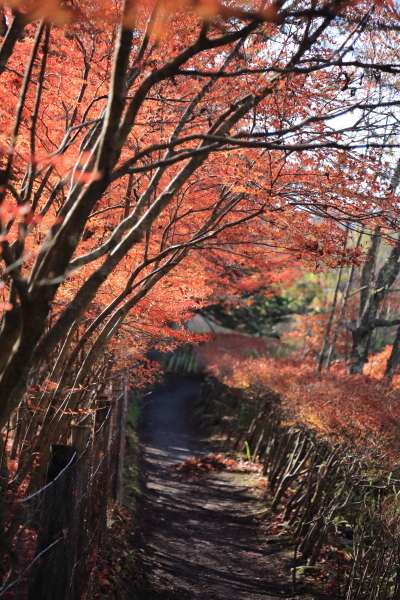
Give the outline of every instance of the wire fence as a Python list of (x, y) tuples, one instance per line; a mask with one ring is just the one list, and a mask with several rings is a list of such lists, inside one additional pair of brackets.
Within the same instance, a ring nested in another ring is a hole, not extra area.
[(29, 496), (12, 502), (0, 500), (1, 522), (0, 552), (2, 559), (2, 585), (0, 592), (0, 600), (90, 600), (92, 596), (92, 575), (98, 553), (106, 538), (108, 512), (113, 503), (121, 499), (123, 462), (127, 403), (127, 391), (112, 401), (100, 399), (93, 426), (71, 425), (72, 444), (53, 444), (51, 460), (48, 465), (46, 485)]

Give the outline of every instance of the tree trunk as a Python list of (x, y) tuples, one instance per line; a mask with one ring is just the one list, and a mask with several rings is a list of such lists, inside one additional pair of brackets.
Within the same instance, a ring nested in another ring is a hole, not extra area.
[(332, 328), (337, 302), (338, 295), (340, 287), (341, 278), (342, 270), (342, 266), (340, 266), (334, 293), (334, 297), (332, 303), (331, 310), (328, 322), (326, 327), (325, 334), (322, 347), (319, 358), (318, 368), (318, 372), (321, 372), (326, 358), (326, 350), (328, 346), (330, 333)]
[(391, 354), (388, 360), (385, 372), (385, 377), (391, 382), (395, 374), (397, 369), (400, 362), (400, 326), (397, 330), (396, 336), (393, 345), (392, 349)]
[[(326, 366), (326, 370), (329, 372), (333, 357), (335, 348), (340, 331), (342, 326), (346, 311), (347, 305), (348, 300), (353, 279), (355, 269), (355, 265), (351, 265), (345, 289), (343, 295), (341, 308), (338, 320), (335, 329), (332, 341), (327, 355)], [(363, 229), (362, 229), (358, 237), (356, 244), (357, 249), (360, 245), (362, 237)]]
[[(380, 270), (374, 289), (369, 296), (363, 309), (359, 324), (353, 332), (353, 341), (350, 359), (350, 373), (355, 374), (362, 373), (364, 364), (368, 361), (368, 353), (370, 346), (373, 331), (376, 325), (375, 322), (380, 305), (394, 282), (400, 270), (400, 241), (398, 238), (396, 244), (392, 249), (391, 253)], [(369, 275), (372, 277), (372, 270)]]
[[(380, 304), (395, 280), (400, 270), (400, 238), (398, 237), (395, 245), (379, 273), (374, 290), (370, 294), (370, 289), (373, 279), (380, 242), (379, 228), (375, 228), (371, 243), (362, 272), (361, 277), (360, 314), (358, 327), (353, 332), (353, 342), (350, 359), (350, 374), (362, 373), (364, 364), (368, 361), (368, 353), (374, 328), (374, 324)], [(400, 177), (400, 161), (398, 161), (388, 189), (393, 195), (396, 191)]]
[(379, 249), (381, 239), (379, 233), (379, 228), (376, 227), (371, 237), (371, 242), (368, 251), (366, 260), (361, 271), (360, 286), (360, 296), (359, 319), (361, 319), (371, 293), (371, 289), (376, 265), (376, 261)]

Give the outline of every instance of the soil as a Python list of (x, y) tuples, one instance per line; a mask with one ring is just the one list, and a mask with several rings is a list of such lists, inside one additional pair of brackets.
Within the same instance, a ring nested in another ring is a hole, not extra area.
[[(192, 405), (198, 395), (200, 382), (168, 374), (164, 386), (145, 398), (139, 435), (144, 448), (144, 471), (146, 480), (143, 505), (141, 509), (141, 533), (138, 551), (140, 579), (137, 594), (138, 600), (262, 600), (291, 597), (289, 548), (276, 536), (268, 535), (268, 523), (262, 517), (262, 507), (259, 495), (254, 489), (254, 474), (224, 470), (192, 478), (179, 477), (171, 464), (206, 455), (216, 449), (194, 423)], [(301, 596), (305, 600), (311, 596)]]

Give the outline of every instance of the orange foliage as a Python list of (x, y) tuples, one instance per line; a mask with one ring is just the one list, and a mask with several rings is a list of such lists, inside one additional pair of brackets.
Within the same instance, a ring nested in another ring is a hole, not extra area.
[(228, 386), (244, 390), (249, 398), (262, 396), (268, 389), (280, 395), (282, 406), (288, 419), (295, 421), (334, 443), (344, 443), (371, 453), (377, 452), (390, 456), (396, 456), (398, 451), (398, 431), (400, 423), (400, 394), (398, 390), (366, 375), (349, 376), (342, 365), (335, 365), (330, 374), (317, 375), (315, 361), (267, 356), (276, 352), (275, 342), (265, 341), (262, 350), (263, 356), (253, 356), (260, 351), (261, 345), (259, 340), (237, 336), (221, 336), (216, 342), (199, 347), (196, 351), (199, 358), (209, 373)]

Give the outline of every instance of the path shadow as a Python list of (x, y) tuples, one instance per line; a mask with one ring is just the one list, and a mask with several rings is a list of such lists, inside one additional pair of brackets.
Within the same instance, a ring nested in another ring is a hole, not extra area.
[(199, 382), (175, 376), (167, 376), (165, 385), (146, 398), (140, 429), (140, 438), (144, 446), (144, 469), (146, 480), (145, 499), (142, 511), (142, 545), (140, 549), (143, 577), (140, 585), (139, 600), (263, 600), (288, 597), (290, 593), (287, 576), (283, 571), (286, 559), (279, 553), (279, 548), (268, 544), (260, 522), (254, 515), (258, 508), (257, 499), (248, 487), (245, 475), (226, 471), (199, 479), (183, 480), (177, 477), (170, 465), (192, 457), (209, 453), (210, 449), (192, 419), (192, 406), (200, 388)]

